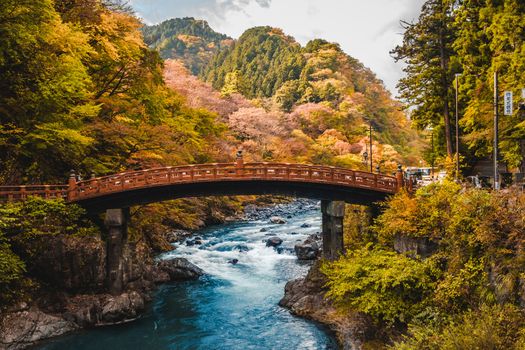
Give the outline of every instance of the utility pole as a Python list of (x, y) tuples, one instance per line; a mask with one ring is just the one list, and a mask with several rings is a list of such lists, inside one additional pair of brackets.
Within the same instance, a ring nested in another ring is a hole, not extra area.
[(373, 153), (372, 149), (373, 145), (372, 134), (372, 121), (370, 118), (369, 123), (370, 121), (369, 132), (369, 138), (370, 156), (370, 171), (372, 174), (373, 170)]
[(498, 161), (498, 142), (499, 144), (498, 135), (498, 129), (499, 113), (498, 109), (499, 105), (498, 77), (498, 72), (496, 70), (494, 73), (494, 147), (494, 189), (496, 192), (500, 188), (499, 184)]
[(434, 130), (433, 126), (430, 126), (426, 129), (431, 133), (430, 137), (431, 135), (431, 178), (433, 182), (434, 180), (434, 166), (435, 162), (434, 147), (434, 135), (433, 130)]
[(455, 74), (455, 122), (456, 154), (456, 164), (455, 181), (457, 182), (459, 178), (459, 123), (458, 102), (458, 79), (460, 74), (456, 73), (458, 74)]

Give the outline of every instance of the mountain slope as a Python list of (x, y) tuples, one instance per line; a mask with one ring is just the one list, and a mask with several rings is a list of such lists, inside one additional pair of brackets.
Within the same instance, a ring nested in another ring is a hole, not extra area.
[[(304, 47), (278, 29), (267, 27), (258, 27), (247, 30), (232, 46), (220, 50), (200, 76), (226, 95), (236, 91), (250, 98), (271, 99), (273, 106), (284, 112), (295, 112), (299, 117), (302, 129), (309, 137), (317, 137), (328, 129), (336, 129), (351, 143), (357, 142), (366, 134), (367, 124), (371, 123), (375, 131), (374, 134), (381, 143), (393, 145), (397, 151), (406, 157), (415, 155), (414, 144), (420, 142), (416, 132), (410, 129), (410, 123), (402, 111), (402, 105), (391, 97), (381, 81), (376, 77), (374, 73), (357, 60), (344, 53), (337, 44), (318, 39), (312, 40)], [(311, 115), (305, 110), (317, 110)], [(323, 110), (321, 118), (318, 110)], [(310, 108), (299, 108), (304, 105)]]
[[(359, 61), (344, 53), (337, 44), (318, 39), (312, 40), (304, 47), (279, 29), (266, 26), (251, 28), (244, 32), (239, 39), (213, 49), (213, 57), (207, 56), (208, 64), (200, 69), (199, 80), (192, 76), (178, 61), (189, 67), (203, 55), (202, 51), (181, 50), (164, 51), (171, 59), (165, 62), (165, 78), (169, 86), (185, 96), (190, 106), (215, 111), (229, 127), (229, 131), (238, 146), (244, 149), (247, 156), (255, 160), (278, 161), (294, 161), (345, 166), (355, 168), (364, 168), (363, 155), (370, 152), (368, 144), (368, 131), (370, 122), (374, 130), (374, 167), (378, 165), (385, 170), (394, 170), (399, 162), (407, 164), (419, 162), (420, 156), (417, 149), (424, 148), (419, 135), (410, 128), (410, 122), (402, 111), (402, 105), (392, 98), (379, 79)], [(155, 41), (151, 35), (148, 40), (158, 47), (162, 37), (172, 38), (176, 35), (181, 35), (183, 28), (201, 28), (198, 21), (193, 19), (169, 20), (158, 26), (156, 32), (146, 28), (145, 33), (157, 32)], [(202, 32), (196, 31), (192, 32), (201, 43), (210, 42), (224, 37), (208, 30)], [(169, 25), (177, 29), (170, 32)]]
[(177, 58), (183, 61), (193, 74), (198, 74), (205, 65), (210, 61), (217, 51), (232, 44), (232, 39), (226, 35), (218, 33), (211, 29), (207, 22), (203, 20), (197, 20), (191, 17), (186, 17), (167, 20), (157, 25), (149, 26), (144, 26), (142, 29), (145, 43), (150, 47), (158, 51), (162, 59)]

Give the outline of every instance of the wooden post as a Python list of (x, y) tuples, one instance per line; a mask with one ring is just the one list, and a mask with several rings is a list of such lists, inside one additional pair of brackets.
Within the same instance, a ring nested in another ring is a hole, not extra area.
[(236, 174), (239, 178), (240, 177), (244, 174), (244, 169), (243, 171), (244, 166), (244, 162), (243, 157), (242, 150), (239, 150), (236, 155)]
[(68, 195), (67, 197), (68, 201), (71, 201), (75, 199), (77, 195), (76, 190), (77, 184), (75, 171), (73, 170), (71, 170), (68, 182)]

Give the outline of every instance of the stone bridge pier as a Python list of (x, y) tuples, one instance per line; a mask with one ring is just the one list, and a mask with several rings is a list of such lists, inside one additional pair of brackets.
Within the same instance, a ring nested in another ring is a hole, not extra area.
[(334, 201), (324, 200), (321, 201), (322, 221), (323, 258), (330, 260), (335, 260), (342, 254), (344, 254), (343, 233), (343, 225), (345, 210), (345, 202), (341, 201)]
[[(106, 264), (107, 288), (110, 293), (114, 294), (118, 294), (122, 293), (124, 286), (123, 259), (123, 252), (127, 239), (127, 228), (130, 217), (129, 208), (122, 208), (120, 209), (110, 209), (106, 210), (104, 223), (107, 231), (106, 244)], [(338, 259), (340, 255), (344, 254), (344, 238), (343, 224), (345, 213), (345, 201), (339, 201), (321, 200), (322, 222), (323, 258), (332, 261)], [(378, 207), (371, 205), (370, 210), (372, 218), (378, 214)]]
[(106, 210), (104, 223), (107, 229), (106, 248), (106, 282), (109, 293), (116, 295), (122, 293), (124, 287), (123, 274), (123, 250), (127, 240), (127, 229), (129, 218), (129, 208), (123, 208), (121, 209), (110, 209)]

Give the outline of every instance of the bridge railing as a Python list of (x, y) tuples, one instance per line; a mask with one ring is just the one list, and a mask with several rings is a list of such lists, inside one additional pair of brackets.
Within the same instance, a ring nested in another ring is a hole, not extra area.
[(0, 186), (0, 202), (8, 202), (26, 200), (30, 196), (36, 196), (41, 197), (45, 199), (56, 199), (60, 198), (67, 199), (68, 197), (68, 185), (29, 185), (25, 186)]
[(289, 181), (311, 183), (322, 183), (368, 189), (372, 189), (387, 193), (395, 193), (399, 188), (399, 179), (390, 176), (327, 166), (280, 163), (224, 163), (177, 166), (125, 172), (121, 173), (77, 182), (74, 175), (70, 178), (69, 185), (7, 186), (0, 186), (0, 202), (24, 200), (29, 196), (38, 196), (49, 199), (58, 198), (64, 198), (70, 201), (76, 201), (127, 190), (174, 184), (227, 181), (269, 180), (276, 181)]
[(69, 199), (73, 201), (99, 196), (103, 194), (123, 191), (133, 189), (180, 183), (189, 183), (225, 181), (260, 180), (312, 182), (313, 183), (327, 183), (378, 190), (389, 193), (395, 193), (398, 187), (396, 178), (389, 176), (333, 167), (282, 163), (248, 163), (241, 166), (234, 163), (219, 163), (215, 164), (192, 165), (169, 167), (127, 172), (78, 182), (69, 194)]

